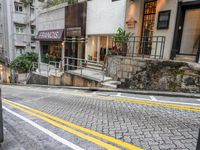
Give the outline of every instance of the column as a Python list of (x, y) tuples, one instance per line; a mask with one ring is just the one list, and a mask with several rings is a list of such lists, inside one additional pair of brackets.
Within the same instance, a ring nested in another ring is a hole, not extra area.
[(97, 36), (97, 62), (101, 61), (100, 60), (100, 36)]

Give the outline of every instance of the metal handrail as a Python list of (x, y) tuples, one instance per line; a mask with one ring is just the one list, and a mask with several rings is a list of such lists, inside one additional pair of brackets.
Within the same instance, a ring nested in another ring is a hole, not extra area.
[[(81, 70), (81, 74), (80, 74), (82, 77), (83, 73), (83, 69), (87, 67), (84, 67), (83, 62), (87, 65), (87, 62), (94, 62), (98, 64), (99, 63), (95, 61), (91, 61), (84, 59), (80, 58), (68, 57), (64, 57), (62, 61), (64, 60), (65, 61), (66, 59), (66, 63), (64, 63), (64, 67), (67, 66), (67, 72), (69, 69), (69, 67), (73, 67), (77, 68)], [(95, 72), (97, 72), (101, 73), (99, 72), (103, 73), (102, 80), (100, 81), (104, 81), (105, 77), (105, 75), (104, 71), (100, 71), (93, 69), (88, 69), (91, 70), (95, 70)], [(69, 60), (75, 60), (80, 61), (76, 63), (81, 65), (74, 65), (69, 63)]]

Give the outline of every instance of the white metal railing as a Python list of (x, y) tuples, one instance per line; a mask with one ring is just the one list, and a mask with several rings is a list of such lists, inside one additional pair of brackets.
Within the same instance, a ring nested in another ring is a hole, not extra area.
[[(78, 73), (82, 76), (84, 75), (83, 70), (87, 68), (87, 69), (88, 70), (94, 71), (100, 73), (101, 73), (102, 76), (101, 81), (104, 81), (105, 77), (105, 72), (103, 69), (102, 71), (91, 68), (88, 68), (87, 67), (88, 63), (92, 63), (98, 65), (96, 66), (101, 66), (101, 64), (95, 61), (78, 58), (70, 57), (63, 57), (65, 58), (61, 60), (63, 61), (58, 62), (54, 61), (50, 61), (48, 64), (40, 62), (33, 62), (32, 67), (30, 70), (30, 72), (34, 72), (33, 71), (37, 72), (42, 75), (43, 74), (45, 73), (48, 76), (52, 74), (50, 73), (54, 73), (55, 76), (57, 76), (59, 72), (65, 71), (76, 70), (80, 69), (80, 73)], [(50, 72), (53, 70), (54, 70), (54, 72)]]
[[(48, 64), (40, 62), (33, 62), (31, 73), (33, 71), (37, 72), (42, 75), (43, 73), (47, 75), (48, 76), (52, 74), (50, 73), (54, 73), (54, 74), (56, 77), (61, 70), (62, 70), (61, 68), (61, 64), (60, 62), (50, 61)], [(54, 72), (50, 72), (53, 70), (54, 70)]]
[(83, 76), (83, 69), (87, 69), (86, 68), (89, 70), (92, 70), (96, 72), (102, 73), (102, 80), (100, 81), (104, 81), (105, 77), (105, 73), (104, 70), (100, 71), (96, 70), (97, 69), (87, 68), (87, 66), (89, 62), (92, 63), (96, 64), (97, 66), (100, 65), (101, 65), (101, 64), (95, 61), (78, 58), (70, 57), (64, 57), (64, 60), (63, 58), (62, 62), (64, 61), (63, 65), (64, 64), (63, 68), (64, 67), (66, 71), (78, 69), (80, 69), (80, 75)]

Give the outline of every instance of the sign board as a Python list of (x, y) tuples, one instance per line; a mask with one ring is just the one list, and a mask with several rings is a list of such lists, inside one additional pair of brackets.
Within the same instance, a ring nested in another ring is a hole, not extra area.
[(63, 41), (63, 36), (64, 30), (63, 29), (59, 29), (57, 30), (53, 30), (39, 31), (36, 39), (40, 41)]
[(71, 37), (80, 36), (81, 36), (81, 27), (72, 27), (70, 28), (66, 28), (66, 35)]

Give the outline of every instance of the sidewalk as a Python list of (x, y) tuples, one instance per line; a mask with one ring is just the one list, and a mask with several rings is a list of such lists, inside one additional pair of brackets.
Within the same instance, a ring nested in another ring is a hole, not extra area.
[(104, 88), (88, 87), (82, 87), (66, 86), (56, 86), (44, 85), (30, 84), (26, 85), (16, 84), (1, 84), (3, 85), (7, 85), (22, 86), (35, 87), (52, 88), (60, 88), (67, 89), (84, 90), (94, 91), (111, 92), (125, 93), (138, 94), (149, 95), (162, 96), (177, 97), (181, 97), (196, 98), (200, 98), (200, 93), (191, 93), (175, 92), (158, 91), (152, 91), (138, 90), (122, 89), (118, 89)]

